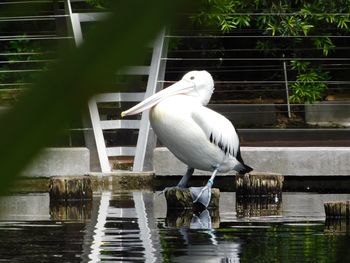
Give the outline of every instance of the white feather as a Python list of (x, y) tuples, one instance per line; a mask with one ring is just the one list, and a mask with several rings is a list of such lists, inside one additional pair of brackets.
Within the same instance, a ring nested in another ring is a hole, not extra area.
[(208, 108), (201, 106), (203, 107), (196, 107), (192, 112), (192, 117), (194, 121), (198, 124), (205, 133), (208, 139), (213, 143), (219, 147), (227, 154), (232, 154), (230, 155), (236, 156), (239, 146), (239, 139), (234, 127), (231, 122), (222, 115)]

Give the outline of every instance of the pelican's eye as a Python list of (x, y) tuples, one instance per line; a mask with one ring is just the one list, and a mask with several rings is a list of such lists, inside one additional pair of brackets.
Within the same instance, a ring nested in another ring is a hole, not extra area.
[(196, 78), (193, 76), (191, 76), (190, 79), (193, 80)]

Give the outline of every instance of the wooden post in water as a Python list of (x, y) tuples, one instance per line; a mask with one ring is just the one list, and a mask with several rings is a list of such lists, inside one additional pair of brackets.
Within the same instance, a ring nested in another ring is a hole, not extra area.
[(207, 228), (220, 228), (220, 222), (219, 209), (212, 209), (203, 211), (198, 213), (194, 213), (192, 209), (186, 209), (182, 210), (176, 209), (168, 209), (166, 217), (166, 227), (174, 227), (179, 228), (183, 227), (194, 228), (198, 228), (211, 226)]
[(237, 218), (251, 217), (272, 216), (277, 216), (282, 215), (282, 199), (268, 196), (252, 197), (236, 196), (236, 212)]
[(348, 235), (350, 232), (350, 221), (348, 217), (348, 219), (342, 218), (326, 218), (325, 225), (325, 233), (330, 234), (344, 234)]
[(50, 215), (52, 220), (86, 220), (91, 218), (92, 200), (93, 195), (91, 178), (87, 176), (57, 176), (50, 179), (49, 193), (50, 197)]
[(328, 218), (335, 219), (350, 219), (350, 201), (328, 201), (330, 202), (325, 202), (324, 205), (326, 217), (328, 220)]
[(211, 188), (211, 199), (207, 209), (203, 205), (199, 203), (193, 203), (189, 188), (182, 189), (173, 187), (175, 188), (171, 188), (165, 192), (165, 196), (167, 205), (167, 213), (166, 222), (168, 227), (178, 227), (201, 228), (215, 228), (219, 227), (220, 223), (219, 214), (219, 209), (220, 190), (217, 188)]
[(348, 234), (350, 231), (350, 201), (348, 200), (346, 201), (332, 201), (324, 202), (325, 213), (326, 215), (325, 232), (331, 234)]
[(50, 216), (51, 220), (90, 220), (91, 218), (92, 204), (92, 200), (85, 200), (81, 201), (79, 200), (75, 200), (73, 201), (53, 201), (55, 202), (50, 201)]
[(276, 216), (281, 214), (282, 200), (282, 191), (284, 178), (281, 174), (262, 172), (252, 172), (244, 175), (237, 174), (235, 178), (236, 188), (236, 209), (237, 217), (245, 217), (268, 216)]
[(50, 181), (49, 194), (50, 192), (50, 200), (54, 201), (83, 200), (91, 200), (93, 195), (91, 179), (87, 176), (58, 176), (56, 177), (52, 177)]
[(238, 173), (235, 178), (236, 186), (236, 194), (246, 196), (270, 196), (281, 195), (282, 191), (283, 184), (284, 178), (281, 174), (276, 173), (260, 172), (253, 172), (246, 174), (242, 175)]
[[(182, 189), (173, 187), (165, 192), (165, 196), (167, 204), (168, 209), (178, 209), (182, 210), (187, 209), (191, 209), (195, 210), (197, 209), (199, 204), (193, 202), (189, 189), (187, 188)], [(215, 188), (211, 188), (211, 193), (212, 193), (210, 202), (208, 206), (209, 210), (211, 208), (218, 208), (219, 206), (220, 193), (219, 189)]]

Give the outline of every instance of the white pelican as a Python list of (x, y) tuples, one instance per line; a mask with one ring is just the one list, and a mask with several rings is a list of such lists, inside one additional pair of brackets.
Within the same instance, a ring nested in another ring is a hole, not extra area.
[(185, 74), (181, 80), (151, 96), (147, 98), (138, 104), (122, 113), (122, 117), (137, 114), (145, 110), (150, 109), (149, 114), (151, 126), (162, 144), (168, 148), (176, 157), (188, 166), (187, 171), (176, 187), (185, 188), (189, 179), (193, 173), (195, 169), (205, 170), (213, 172), (205, 187), (191, 187), (190, 190), (194, 202), (200, 202), (207, 208), (211, 197), (211, 188), (217, 172), (226, 172), (234, 170), (242, 174), (252, 171), (252, 168), (244, 164), (240, 152), (239, 138), (234, 127), (230, 121), (220, 114), (206, 107), (214, 90), (214, 82), (211, 75), (206, 71), (192, 71)]

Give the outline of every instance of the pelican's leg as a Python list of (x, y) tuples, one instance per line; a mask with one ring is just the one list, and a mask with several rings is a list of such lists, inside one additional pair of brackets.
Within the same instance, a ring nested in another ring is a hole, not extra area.
[(218, 171), (219, 166), (216, 166), (216, 167), (207, 183), (204, 187), (191, 187), (190, 190), (191, 195), (194, 203), (197, 202), (201, 203), (202, 204), (206, 207), (208, 207), (209, 204), (211, 199), (211, 189), (214, 182), (214, 180)]
[(181, 179), (177, 185), (177, 187), (182, 188), (186, 188), (188, 181), (192, 175), (194, 171), (194, 169), (190, 167), (188, 167), (186, 173)]
[[(175, 188), (179, 188), (183, 189), (181, 188), (186, 188), (188, 181), (192, 175), (194, 171), (194, 168), (188, 167), (186, 173), (181, 179)], [(159, 193), (159, 194), (163, 194), (170, 189), (174, 188), (175, 187), (166, 187), (166, 188)]]

